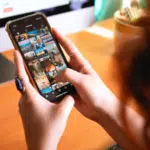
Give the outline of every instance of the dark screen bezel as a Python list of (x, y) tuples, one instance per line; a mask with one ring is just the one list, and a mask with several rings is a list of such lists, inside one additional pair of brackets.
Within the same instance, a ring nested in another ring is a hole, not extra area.
[[(20, 52), (22, 56), (26, 66), (29, 71), (31, 76), (38, 91), (44, 98), (45, 95), (49, 95), (51, 93), (44, 94), (42, 93), (37, 84), (32, 73), (32, 71), (31, 71), (25, 58), (23, 52), (22, 52), (18, 43), (16, 40), (14, 33), (12, 32), (12, 28), (14, 24), (19, 24), (21, 21), (21, 23), (26, 22), (26, 24), (29, 20), (33, 20), (32, 21), (36, 18), (38, 17), (42, 17), (43, 21), (47, 24), (46, 25), (48, 28), (53, 38), (53, 39), (57, 46), (59, 50), (59, 51), (63, 58), (68, 68), (70, 68), (68, 61), (67, 61), (65, 56), (57, 40), (53, 34), (51, 28), (45, 15), (41, 13), (38, 13), (31, 15), (24, 18), (18, 19), (9, 24), (9, 30), (11, 33), (13, 40), (17, 46), (17, 47)], [(59, 100), (62, 98), (60, 97), (61, 98), (48, 97), (51, 98), (47, 100), (54, 101)], [(73, 90), (69, 90), (72, 92), (74, 91), (74, 88), (72, 85), (71, 87), (69, 83), (69, 87), (73, 89)], [(68, 92), (67, 89), (66, 92)], [(57, 96), (56, 94), (55, 96)]]

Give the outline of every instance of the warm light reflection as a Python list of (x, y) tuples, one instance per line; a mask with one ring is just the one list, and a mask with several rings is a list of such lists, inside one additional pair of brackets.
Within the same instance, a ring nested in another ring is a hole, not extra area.
[(131, 2), (134, 1), (138, 1), (136, 2), (140, 3), (140, 0), (123, 0), (122, 4), (123, 8), (130, 7), (131, 6)]
[(123, 0), (123, 8), (129, 7), (130, 5), (131, 0)]
[(111, 38), (112, 39), (114, 34), (113, 33), (112, 31), (103, 27), (95, 26), (93, 26), (85, 30), (87, 32), (98, 35), (99, 36), (106, 38)]

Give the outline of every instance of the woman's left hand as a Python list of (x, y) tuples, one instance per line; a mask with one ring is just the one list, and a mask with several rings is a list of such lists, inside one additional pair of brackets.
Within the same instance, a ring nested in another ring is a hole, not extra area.
[(19, 109), (23, 124), (25, 132), (26, 140), (28, 148), (28, 150), (56, 150), (57, 146), (66, 126), (68, 117), (74, 105), (74, 100), (72, 96), (66, 96), (60, 103), (56, 104), (51, 103), (41, 96), (30, 83), (28, 76), (25, 70), (24, 63), (22, 57), (18, 51), (15, 51), (14, 53), (16, 68), (16, 76), (20, 77), (23, 81), (25, 88), (25, 92), (22, 94), (21, 99), (19, 103)]

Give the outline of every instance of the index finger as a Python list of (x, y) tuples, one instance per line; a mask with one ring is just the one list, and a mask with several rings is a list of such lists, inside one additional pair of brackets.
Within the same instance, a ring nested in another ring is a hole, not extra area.
[(52, 28), (52, 30), (55, 36), (61, 45), (65, 50), (66, 52), (70, 57), (70, 63), (71, 67), (77, 71), (81, 71), (81, 70), (85, 73), (90, 73), (91, 67), (87, 60), (85, 59), (75, 45), (66, 37), (59, 32), (54, 28)]

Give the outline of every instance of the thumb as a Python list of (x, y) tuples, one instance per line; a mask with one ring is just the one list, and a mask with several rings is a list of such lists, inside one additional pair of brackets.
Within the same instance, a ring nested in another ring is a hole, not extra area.
[(59, 107), (62, 108), (63, 114), (64, 112), (63, 117), (64, 115), (67, 119), (68, 118), (70, 114), (75, 103), (75, 102), (74, 98), (70, 95), (66, 95), (68, 96), (65, 96), (63, 100), (59, 103)]
[(30, 93), (35, 90), (31, 84), (29, 80), (29, 78), (25, 69), (24, 62), (21, 55), (19, 51), (15, 50), (14, 53), (14, 57), (15, 65), (16, 73), (15, 73), (17, 77), (21, 78), (23, 81), (24, 85), (26, 89), (26, 93)]
[(80, 84), (81, 79), (82, 75), (82, 74), (78, 72), (68, 68), (60, 72), (56, 78), (57, 81), (60, 82), (68, 82), (75, 86), (76, 87), (78, 87)]
[(25, 83), (29, 82), (29, 79), (25, 69), (23, 60), (21, 55), (19, 51), (17, 50), (14, 51), (14, 56), (15, 68), (15, 72), (16, 76), (21, 77)]

